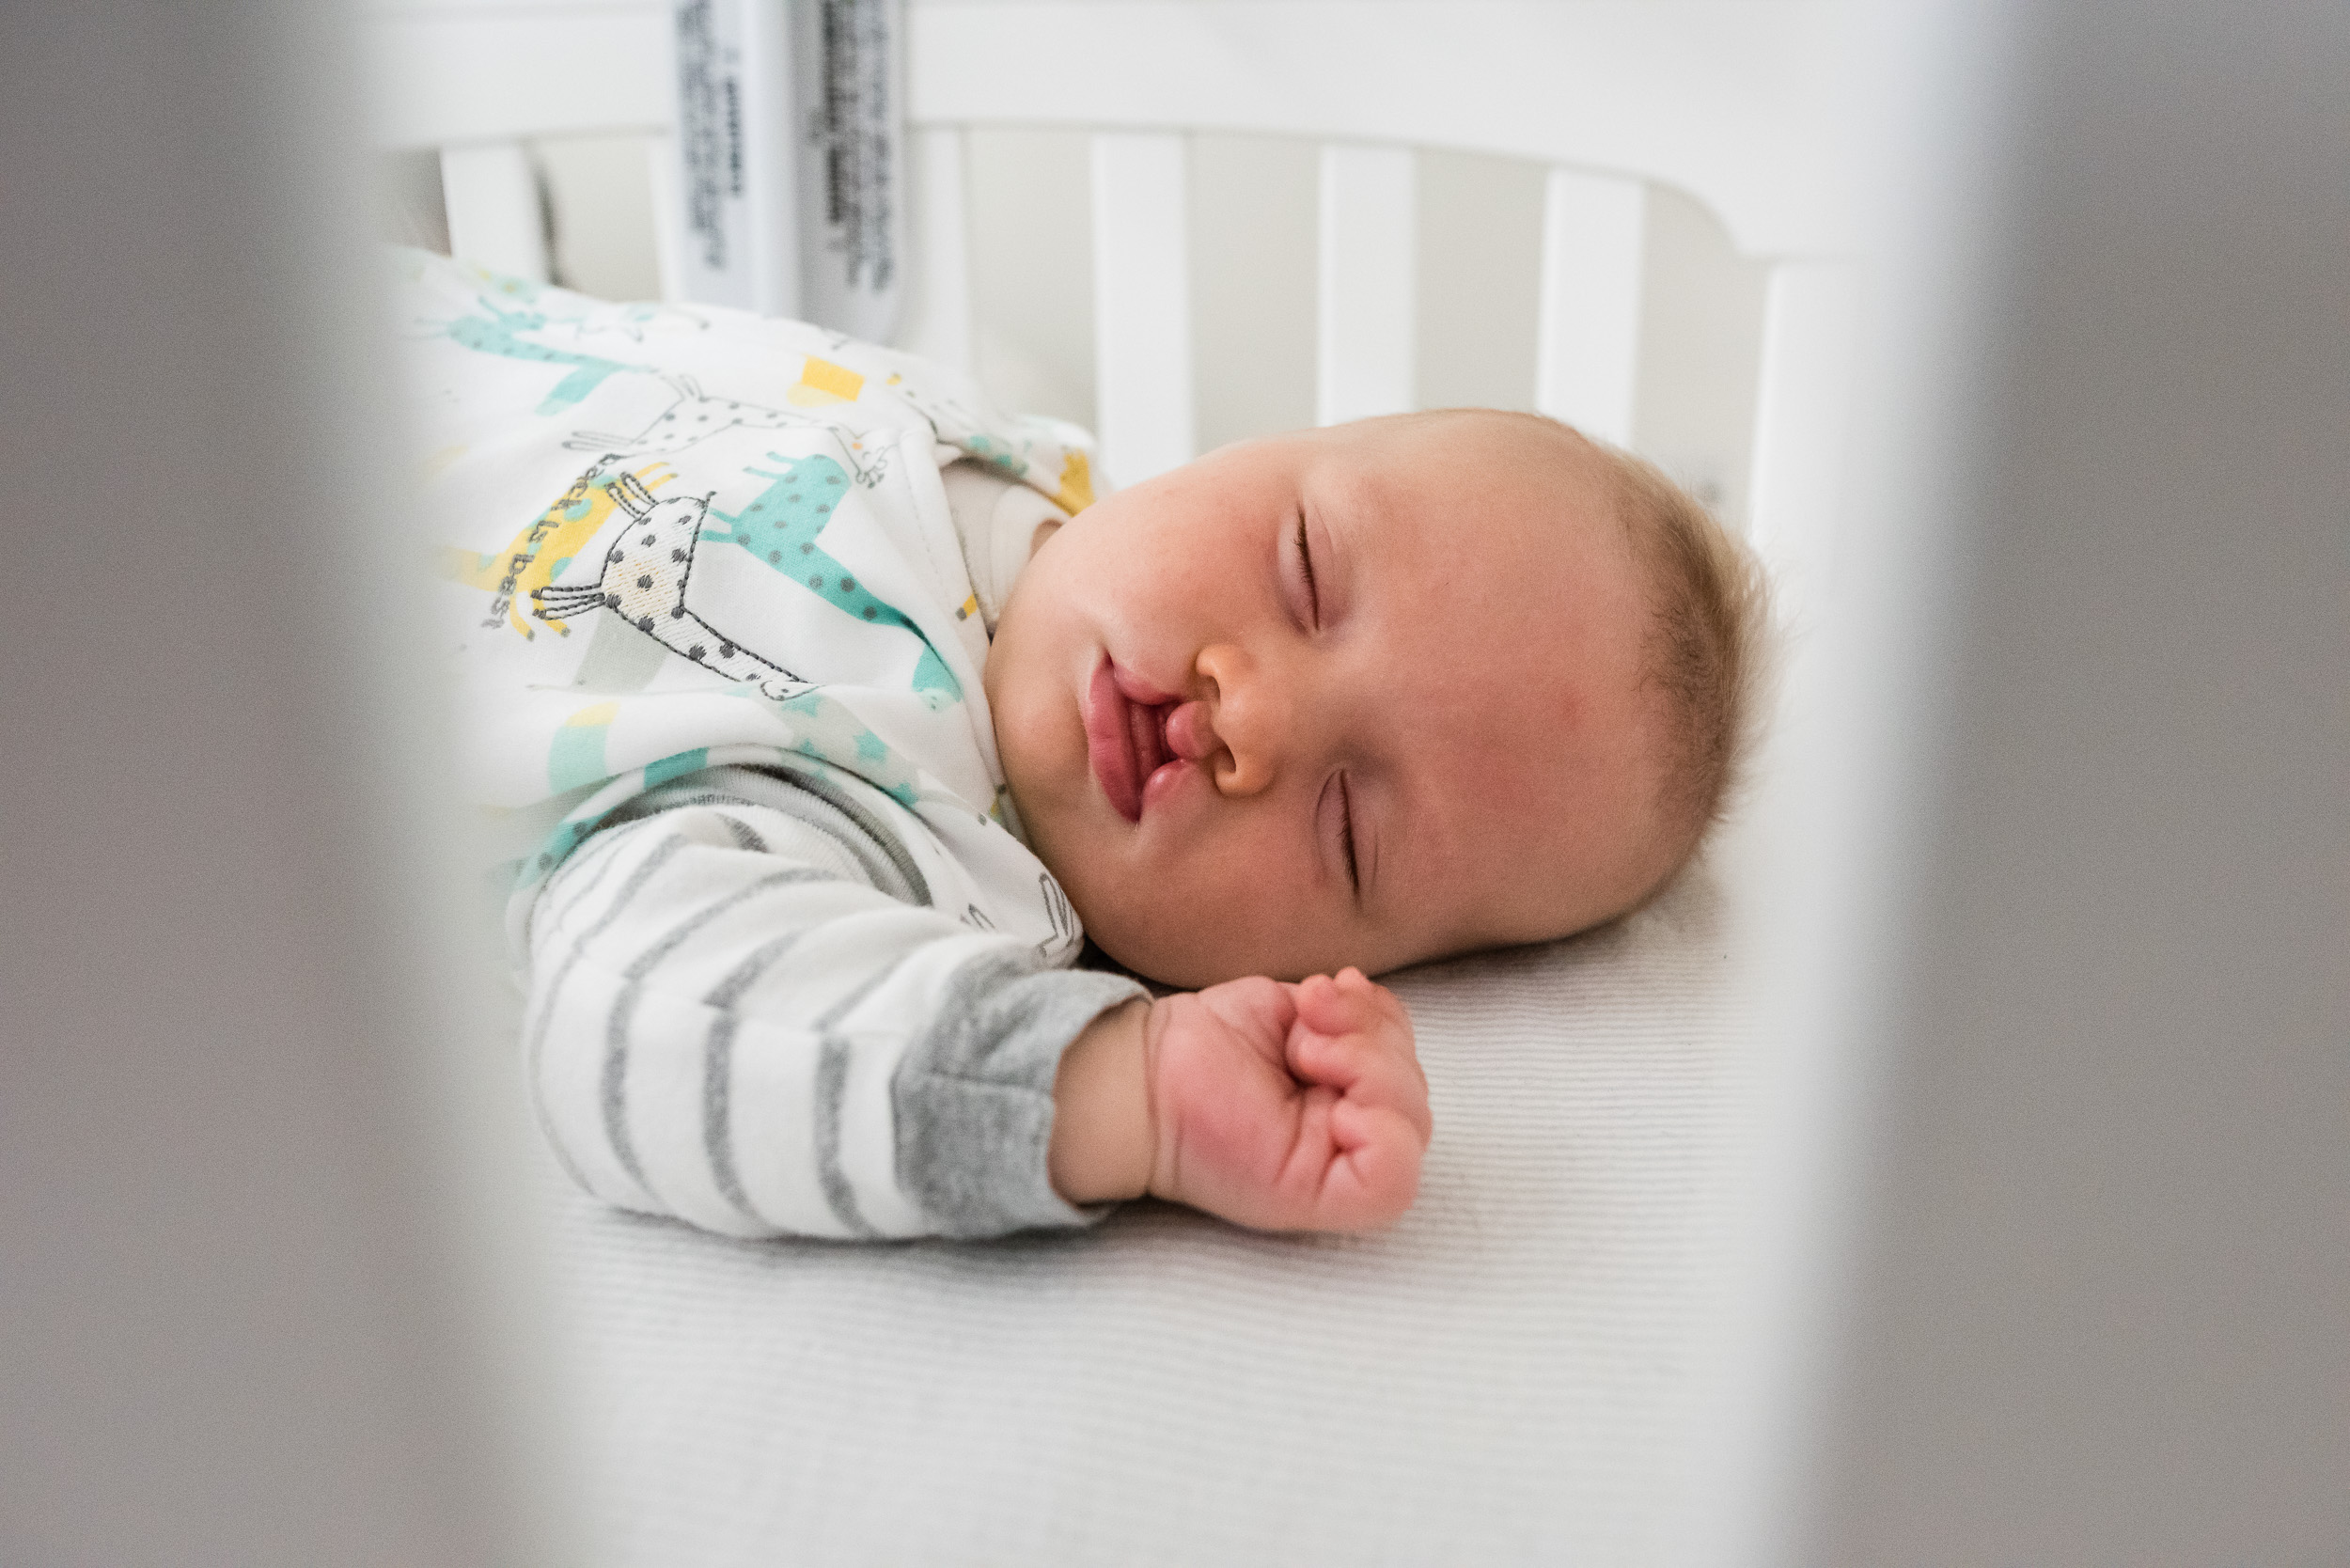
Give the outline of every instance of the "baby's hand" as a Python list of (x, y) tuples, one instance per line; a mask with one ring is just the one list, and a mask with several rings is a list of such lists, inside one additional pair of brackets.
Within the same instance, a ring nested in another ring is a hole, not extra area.
[(1258, 1229), (1354, 1231), (1377, 1227), (1399, 1217), (1414, 1201), (1431, 1126), (1425, 1080), (1416, 1059), (1409, 1014), (1391, 993), (1352, 968), (1295, 984), (1251, 977), (1161, 1000), (1152, 1008), (1145, 1027), (1145, 1061), (1156, 1134), (1150, 1191)]

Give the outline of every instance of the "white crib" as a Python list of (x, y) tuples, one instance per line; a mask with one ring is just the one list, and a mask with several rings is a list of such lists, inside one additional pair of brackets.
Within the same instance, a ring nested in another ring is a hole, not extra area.
[[(569, 1203), (560, 1234), (599, 1452), (597, 1513), (620, 1563), (765, 1561), (778, 1543), (810, 1562), (1656, 1561), (1683, 1529), (1675, 1505), (1705, 1456), (1696, 1427), (1751, 1104), (1738, 1063), (1751, 1044), (1715, 881), (1699, 873), (1651, 912), (1593, 937), (1401, 976), (1444, 1128), (1414, 1215), (1383, 1237), (1274, 1239), (1146, 1204), (1083, 1237), (854, 1251), (792, 1242), (750, 1248)], [(904, 11), (910, 273), (897, 343), (967, 367), (975, 357), (965, 152), (975, 132), (1038, 125), (1090, 134), (1096, 422), (1109, 476), (1134, 483), (1196, 451), (1185, 139), (1202, 131), (1308, 138), (1319, 144), (1317, 416), (1325, 423), (1413, 406), (1415, 150), (1497, 154), (1546, 165), (1535, 394), (1539, 407), (1604, 438), (1633, 443), (1648, 192), (1668, 185), (1699, 200), (1768, 273), (1748, 526), (1788, 580), (1829, 538), (1845, 315), (1837, 48), (1850, 8), (1831, 0), (912, 0)], [(489, 266), (546, 275), (527, 138), (627, 130), (650, 134), (655, 173), (668, 167), (668, 5), (407, 3), (377, 8), (368, 26), (380, 146), (439, 151), (452, 248)], [(668, 192), (661, 253), (676, 286), (682, 209)]]
[[(2348, 1561), (2350, 1175), (2345, 1150), (2350, 717), (2342, 496), (2350, 492), (2349, 13), (2335, 0), (2133, 7), (1921, 0), (1871, 126), (1899, 180), (1869, 230), (1917, 243), (1871, 273), (1872, 380), (1820, 666), (1853, 676), (1811, 730), (1826, 748), (1772, 910), (1794, 997), (1725, 985), (1726, 939), (1701, 880), (1607, 933), (1396, 977), (1418, 1020), (1437, 1124), (1418, 1208), (1380, 1237), (1281, 1240), (1139, 1204), (1087, 1233), (971, 1247), (743, 1246), (571, 1204), (556, 1215), (592, 1481), (519, 1387), (550, 1325), (521, 1226), (509, 1043), (475, 1027), (446, 934), (464, 928), (402, 599), (415, 507), (384, 450), (346, 11), (296, 0), (206, 7), (87, 3), (3, 12), (0, 359), (11, 569), (0, 577), (0, 733), (10, 736), (0, 967), (0, 1559), (11, 1563), (1088, 1563), (2262, 1564)], [(1085, 39), (1143, 39), (1219, 113), (1358, 147), (1447, 139), (1691, 190), (1777, 263), (1759, 513), (1788, 528), (1834, 426), (1832, 224), (1757, 176), (1824, 155), (1807, 37), (1835, 13), (1794, 5), (946, 4), (913, 8), (916, 104), (942, 153), (979, 111), (948, 98), (960, 55), (998, 59), (990, 19), (1050, 21), (1020, 68), (1120, 74)], [(478, 187), (522, 184), (501, 141), (621, 121), (658, 133), (659, 23), (643, 5), (410, 4), (368, 11), (384, 145), (445, 146), (463, 249), (500, 260)], [(1737, 1158), (1754, 1035), (1826, 1043), (1766, 1074), (1783, 1163)], [(1396, 164), (1333, 159), (1333, 261), (1344, 283), (1348, 213), (1394, 210)], [(1126, 137), (1193, 125), (1129, 79), (1084, 123)], [(1388, 82), (1368, 142), (1319, 101)], [(1479, 130), (1502, 102), (1550, 104), (1550, 132)], [(1738, 112), (1679, 121), (1641, 106), (1679, 96)], [(1336, 351), (1331, 386), (1394, 384)], [(908, 321), (952, 324), (950, 290)]]
[[(1017, 125), (1091, 133), (1096, 428), (1109, 477), (1130, 484), (1197, 455), (1184, 139), (1192, 132), (1270, 133), (1321, 144), (1316, 416), (1324, 424), (1413, 405), (1415, 148), (1498, 154), (1547, 165), (1535, 404), (1600, 438), (1634, 445), (1647, 190), (1659, 183), (1694, 196), (1769, 274), (1747, 512), (1749, 532), (1786, 576), (1827, 539), (1847, 301), (1841, 256), (1849, 244), (1847, 155), (1835, 134), (1853, 8), (1846, 0), (912, 0), (904, 14), (910, 268), (896, 344), (966, 368), (974, 361), (964, 148), (971, 131)], [(670, 8), (660, 0), (484, 5), (463, 0), (397, 0), (373, 8), (367, 31), (381, 146), (438, 151), (453, 250), (488, 267), (544, 278), (548, 262), (526, 139), (624, 131), (650, 134), (662, 271), (673, 295), (681, 284), (683, 215), (665, 139), (675, 121)]]

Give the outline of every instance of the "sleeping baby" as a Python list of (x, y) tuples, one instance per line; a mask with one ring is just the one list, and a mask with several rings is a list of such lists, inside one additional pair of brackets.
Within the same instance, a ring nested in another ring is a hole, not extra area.
[[(529, 1088), (552, 1149), (576, 1180), (612, 1203), (738, 1235), (972, 1236), (1090, 1221), (1115, 1200), (1156, 1194), (1261, 1229), (1357, 1230), (1390, 1222), (1412, 1203), (1432, 1123), (1407, 1013), (1369, 972), (1583, 930), (1637, 907), (1685, 864), (1718, 812), (1734, 763), (1760, 614), (1759, 579), (1741, 547), (1653, 469), (1536, 416), (1462, 410), (1397, 416), (1238, 444), (1097, 501), (1080, 431), (994, 413), (958, 373), (800, 324), (699, 307), (610, 306), (401, 251), (398, 305), (457, 670), (467, 776), (504, 846), (509, 930), (528, 980), (523, 1034)], [(1087, 941), (1126, 973), (1076, 965)]]

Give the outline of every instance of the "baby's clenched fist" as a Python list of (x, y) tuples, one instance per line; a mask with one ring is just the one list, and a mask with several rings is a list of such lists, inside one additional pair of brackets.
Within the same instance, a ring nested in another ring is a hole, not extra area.
[(1153, 1133), (1149, 1191), (1255, 1229), (1359, 1231), (1400, 1217), (1414, 1200), (1432, 1124), (1408, 1013), (1394, 995), (1352, 968), (1293, 984), (1260, 978), (1239, 980), (1156, 1002), (1144, 1022), (1145, 1071)]

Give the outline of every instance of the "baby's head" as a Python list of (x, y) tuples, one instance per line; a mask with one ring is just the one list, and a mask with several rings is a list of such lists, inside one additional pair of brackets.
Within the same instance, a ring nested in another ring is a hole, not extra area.
[(1104, 950), (1141, 974), (1192, 987), (1252, 973), (1290, 978), (1356, 964), (1372, 974), (1448, 953), (1566, 935), (1637, 907), (1687, 860), (1718, 812), (1735, 760), (1761, 611), (1761, 582), (1744, 550), (1657, 472), (1540, 416), (1458, 409), (1380, 419), (1238, 444), (1099, 502), (1048, 538), (1017, 582), (997, 625), (985, 676), (1003, 767), (1028, 838)]

